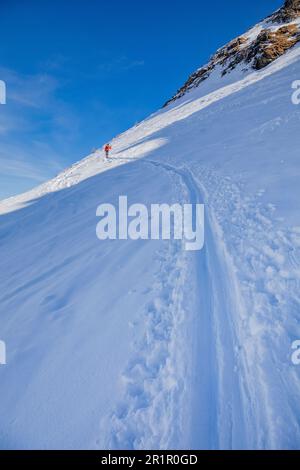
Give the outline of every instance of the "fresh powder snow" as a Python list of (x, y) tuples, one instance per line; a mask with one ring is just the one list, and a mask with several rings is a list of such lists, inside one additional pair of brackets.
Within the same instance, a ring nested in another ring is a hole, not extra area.
[[(29, 192), (0, 202), (0, 284), (0, 338), (6, 345), (6, 365), (0, 365), (0, 449), (296, 449), (300, 447), (300, 368), (291, 361), (293, 342), (300, 339), (300, 239), (299, 186), (300, 108), (292, 103), (292, 82), (300, 78), (300, 47), (297, 45), (264, 69), (243, 71), (242, 65), (221, 79), (217, 67), (205, 82), (113, 140), (110, 159), (106, 161), (102, 151), (97, 151), (48, 182)], [(130, 204), (177, 203), (205, 203), (205, 246), (200, 252), (186, 252), (181, 240), (98, 240), (96, 236), (96, 209), (101, 202), (117, 205), (119, 195), (126, 195)]]

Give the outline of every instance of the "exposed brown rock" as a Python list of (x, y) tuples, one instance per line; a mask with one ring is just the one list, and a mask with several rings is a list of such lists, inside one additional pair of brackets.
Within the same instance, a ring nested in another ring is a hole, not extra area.
[[(282, 8), (266, 19), (265, 24), (273, 27), (269, 29), (267, 27), (261, 31), (255, 39), (251, 42), (245, 37), (241, 36), (235, 39), (217, 51), (208, 64), (193, 73), (181, 89), (180, 88), (174, 97), (166, 103), (166, 105), (171, 101), (178, 99), (191, 89), (196, 87), (210, 76), (211, 72), (218, 66), (222, 68), (221, 75), (223, 76), (236, 68), (238, 64), (245, 63), (245, 69), (252, 68), (256, 70), (260, 70), (271, 63), (300, 41), (300, 30), (298, 25), (290, 22), (296, 18), (300, 18), (300, 0), (286, 0)], [(274, 31), (273, 23), (286, 23)]]
[(251, 53), (254, 59), (253, 68), (258, 70), (268, 65), (283, 54), (297, 43), (300, 41), (300, 32), (296, 25), (288, 25), (283, 27), (282, 27), (275, 32), (271, 32), (267, 30), (262, 31), (253, 45)]
[(274, 32), (265, 28), (257, 37), (256, 40), (247, 47), (243, 48), (242, 50), (238, 50), (234, 57), (228, 63), (221, 74), (224, 75), (235, 68), (240, 63), (244, 60), (247, 64), (252, 63), (252, 68), (258, 70), (263, 68), (275, 60), (300, 41), (300, 32), (297, 25), (293, 24), (291, 25), (287, 25), (280, 28)]
[(285, 2), (284, 7), (287, 8), (296, 8), (300, 9), (300, 0), (285, 0)]
[(271, 21), (276, 22), (281, 22), (283, 23), (291, 21), (295, 19), (299, 16), (300, 12), (300, 0), (286, 0), (283, 7), (270, 17)]
[(242, 36), (235, 39), (222, 48), (217, 51), (208, 64), (195, 72), (189, 78), (182, 88), (180, 88), (174, 98), (173, 98), (166, 103), (165, 106), (170, 102), (181, 97), (191, 88), (197, 87), (202, 82), (207, 79), (214, 68), (218, 65), (224, 66), (228, 60), (232, 57), (236, 57), (236, 55), (239, 51), (242, 45), (246, 43), (247, 39)]

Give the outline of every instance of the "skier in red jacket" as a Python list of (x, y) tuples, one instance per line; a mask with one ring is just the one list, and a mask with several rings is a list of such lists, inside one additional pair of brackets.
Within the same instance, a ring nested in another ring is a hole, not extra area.
[(107, 160), (109, 156), (109, 153), (112, 149), (112, 147), (109, 143), (105, 145), (104, 149), (106, 157)]

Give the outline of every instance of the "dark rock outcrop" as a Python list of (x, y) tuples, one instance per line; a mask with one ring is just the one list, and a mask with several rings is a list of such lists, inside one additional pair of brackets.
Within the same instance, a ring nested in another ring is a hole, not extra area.
[(300, 0), (286, 0), (283, 7), (270, 17), (273, 22), (281, 22), (283, 23), (291, 21), (299, 16), (300, 12)]
[(263, 30), (257, 38), (251, 48), (252, 50), (250, 54), (250, 61), (253, 55), (253, 68), (258, 70), (263, 68), (271, 63), (300, 41), (300, 31), (296, 25), (293, 24), (284, 26), (274, 32), (267, 30)]
[[(180, 88), (174, 97), (165, 104), (166, 105), (182, 96), (191, 89), (197, 87), (210, 76), (211, 72), (219, 66), (222, 77), (234, 70), (240, 64), (244, 64), (244, 69), (250, 69), (259, 70), (265, 67), (284, 54), (289, 49), (293, 47), (296, 43), (300, 42), (300, 30), (298, 24), (292, 23), (295, 19), (300, 18), (300, 0), (286, 0), (283, 7), (267, 18), (264, 22), (264, 27), (255, 38), (251, 41), (245, 36), (241, 36), (235, 39), (217, 51), (212, 57), (208, 64), (201, 68), (191, 75), (183, 87)], [(278, 24), (278, 28), (273, 29), (276, 22)]]

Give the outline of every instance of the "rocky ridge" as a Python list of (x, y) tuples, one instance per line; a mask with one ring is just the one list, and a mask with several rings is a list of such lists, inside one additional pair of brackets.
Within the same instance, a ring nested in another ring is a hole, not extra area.
[(284, 6), (268, 17), (247, 33), (236, 38), (217, 51), (206, 65), (202, 67), (192, 74), (183, 86), (178, 91), (173, 98), (166, 103), (165, 106), (179, 98), (192, 89), (199, 86), (203, 81), (207, 79), (216, 68), (220, 68), (220, 74), (223, 76), (229, 73), (241, 64), (244, 71), (251, 69), (255, 70), (259, 70), (265, 67), (281, 56), (288, 50), (300, 41), (300, 0), (286, 0)]

